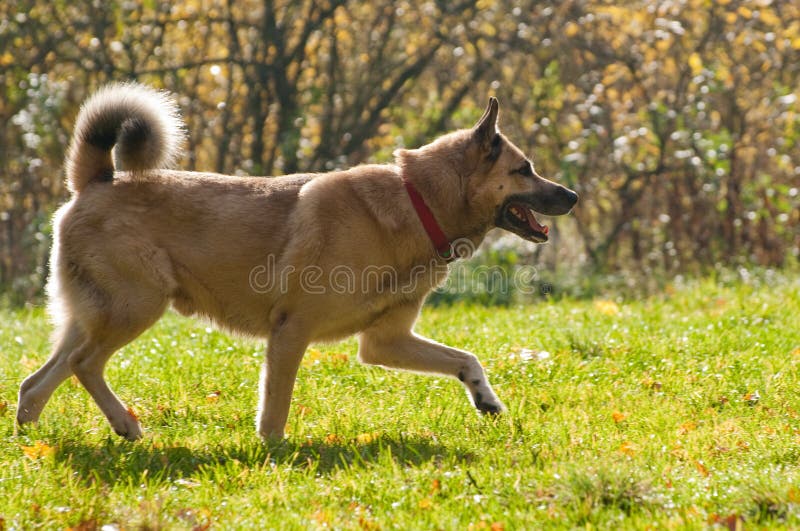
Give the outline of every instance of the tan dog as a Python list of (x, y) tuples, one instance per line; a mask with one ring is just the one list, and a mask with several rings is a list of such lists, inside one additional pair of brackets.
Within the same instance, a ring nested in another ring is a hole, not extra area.
[(66, 162), (68, 184), (74, 197), (55, 214), (51, 280), (48, 286), (51, 310), (57, 325), (54, 349), (49, 361), (20, 385), (18, 423), (35, 422), (56, 387), (74, 373), (119, 434), (133, 441), (143, 433), (137, 420), (112, 391), (102, 375), (109, 356), (154, 324), (170, 304), (181, 313), (201, 315), (232, 331), (269, 339), (261, 380), (257, 428), (262, 437), (283, 437), (298, 366), (309, 343), (359, 333), (359, 357), (362, 362), (407, 370), (440, 373), (459, 378), (480, 412), (495, 413), (504, 410), (475, 355), (419, 337), (411, 331), (426, 295), (444, 278), (447, 260), (436, 251), (431, 239), (437, 229), (450, 240), (477, 246), (491, 227), (499, 226), (532, 241), (545, 242), (548, 230), (537, 222), (532, 211), (550, 215), (566, 214), (577, 201), (576, 193), (538, 176), (526, 156), (497, 130), (498, 103), (493, 97), (476, 127), (452, 133), (416, 150), (400, 150), (394, 165), (364, 165), (346, 171), (275, 178), (246, 178), (162, 169), (179, 154), (182, 126), (175, 105), (163, 94), (136, 84), (115, 84), (98, 91), (81, 109)]

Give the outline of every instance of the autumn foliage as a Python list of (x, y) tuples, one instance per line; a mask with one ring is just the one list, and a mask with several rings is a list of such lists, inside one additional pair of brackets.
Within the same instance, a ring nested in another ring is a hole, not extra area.
[(61, 164), (79, 102), (105, 81), (136, 79), (177, 93), (188, 127), (188, 153), (182, 168), (259, 175), (328, 170), (368, 161), (389, 161), (394, 147), (419, 145), (447, 129), (471, 125), (491, 93), (501, 98), (503, 130), (533, 156), (540, 173), (560, 180), (580, 193), (583, 201), (570, 219), (556, 222), (556, 244), (533, 257), (551, 266), (646, 273), (698, 272), (718, 264), (780, 266), (796, 262), (800, 243), (799, 148), (800, 5), (782, 0), (684, 0), (611, 4), (594, 0), (555, 2), (471, 0), (414, 2), (325, 0), (321, 1), (53, 2), (23, 0), (0, 5), (0, 156), (0, 284), (23, 299), (38, 293), (45, 275), (50, 213), (65, 196)]

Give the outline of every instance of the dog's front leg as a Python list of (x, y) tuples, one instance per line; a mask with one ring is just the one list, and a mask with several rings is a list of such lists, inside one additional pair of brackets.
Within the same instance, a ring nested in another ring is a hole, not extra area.
[(292, 393), (298, 369), (308, 342), (298, 321), (282, 313), (278, 318), (268, 341), (265, 360), (262, 369), (260, 379), (259, 407), (257, 414), (257, 431), (264, 440), (282, 438), (290, 407)]
[[(483, 368), (474, 354), (440, 344), (412, 333), (409, 328), (417, 314), (415, 310), (410, 320), (407, 315), (397, 314), (397, 321), (387, 314), (386, 318), (361, 334), (359, 341), (359, 359), (365, 363), (412, 371), (445, 374), (459, 379), (465, 387), (476, 408), (483, 413), (500, 413), (506, 409), (493, 391)], [(398, 328), (398, 324), (405, 322), (409, 327)]]

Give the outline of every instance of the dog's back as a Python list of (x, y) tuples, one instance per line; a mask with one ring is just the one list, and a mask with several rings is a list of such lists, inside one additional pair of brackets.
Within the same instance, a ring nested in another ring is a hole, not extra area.
[[(233, 330), (263, 336), (267, 323), (268, 298), (250, 289), (247, 269), (266, 262), (268, 249), (278, 248), (286, 237), (288, 219), (300, 188), (310, 177), (279, 179), (244, 178), (163, 170), (180, 154), (182, 127), (175, 105), (163, 94), (140, 85), (117, 84), (104, 88), (86, 102), (78, 116), (74, 136), (66, 161), (68, 183), (74, 198), (57, 213), (54, 226), (55, 246), (51, 262), (53, 274), (48, 287), (51, 311), (62, 330), (76, 324), (85, 331), (127, 329), (137, 334), (158, 319), (170, 301), (181, 312), (203, 314)], [(264, 244), (261, 249), (250, 244), (254, 239)]]

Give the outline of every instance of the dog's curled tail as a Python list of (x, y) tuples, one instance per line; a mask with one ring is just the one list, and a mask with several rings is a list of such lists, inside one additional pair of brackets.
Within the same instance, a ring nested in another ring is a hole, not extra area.
[(180, 154), (184, 135), (183, 126), (176, 103), (165, 93), (136, 83), (115, 83), (103, 87), (84, 103), (78, 115), (72, 141), (66, 158), (66, 172), (68, 188), (74, 193), (78, 193), (91, 183), (97, 181), (111, 181), (115, 167), (111, 149), (115, 147), (115, 157), (120, 169), (134, 172), (170, 166)]

